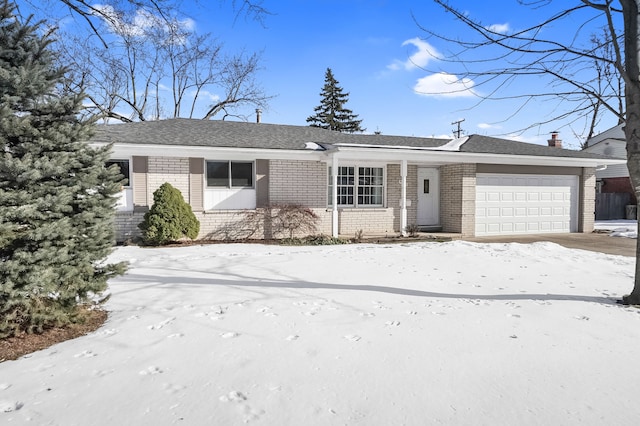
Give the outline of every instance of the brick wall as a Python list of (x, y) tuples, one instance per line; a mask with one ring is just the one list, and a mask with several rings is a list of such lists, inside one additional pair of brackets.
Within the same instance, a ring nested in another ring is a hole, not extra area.
[(143, 212), (117, 212), (115, 218), (115, 235), (116, 241), (120, 243), (131, 240), (135, 240), (140, 235), (140, 231), (137, 226), (142, 222), (144, 214)]
[(475, 235), (475, 206), (476, 184), (476, 164), (454, 164), (440, 167), (440, 215), (442, 227), (444, 232), (460, 233), (464, 236), (471, 236)]
[(595, 197), (596, 173), (595, 168), (584, 168), (582, 175), (579, 180), (580, 182), (579, 212), (578, 225), (578, 232), (588, 233), (593, 232), (594, 228), (595, 214)]
[[(315, 161), (281, 160), (271, 160), (263, 172), (268, 180), (268, 201), (272, 204), (299, 204), (311, 208), (319, 217), (316, 233), (331, 234), (331, 208), (327, 208), (327, 163)], [(366, 235), (394, 234), (400, 231), (400, 208), (401, 182), (399, 165), (388, 165), (386, 169), (386, 207), (377, 208), (339, 209), (339, 234), (351, 237), (361, 230)], [(255, 238), (260, 239), (265, 237), (265, 229), (247, 223), (244, 210), (215, 210), (195, 213), (201, 224), (200, 238), (221, 239)], [(153, 191), (166, 181), (180, 190), (185, 198), (189, 198), (190, 182), (189, 178), (190, 164), (189, 158), (168, 157), (148, 157), (147, 188), (148, 196), (151, 203)], [(116, 222), (118, 242), (140, 235), (137, 226), (142, 220), (143, 213), (119, 213)], [(407, 197), (410, 202), (407, 208), (407, 224), (415, 223), (417, 211), (417, 166), (409, 166), (407, 178)]]
[(271, 204), (300, 204), (308, 207), (319, 208), (326, 208), (327, 204), (327, 185), (328, 181), (327, 170), (327, 166), (324, 162), (312, 161), (282, 160), (271, 160), (269, 163), (269, 200)]
[(631, 204), (637, 204), (635, 194), (629, 177), (616, 177), (612, 178), (603, 178), (602, 180), (601, 193), (629, 193), (631, 197)]
[(167, 182), (181, 191), (184, 199), (188, 201), (189, 191), (189, 158), (173, 157), (148, 157), (148, 182), (147, 186), (149, 203), (153, 203), (153, 192), (157, 190), (163, 183)]

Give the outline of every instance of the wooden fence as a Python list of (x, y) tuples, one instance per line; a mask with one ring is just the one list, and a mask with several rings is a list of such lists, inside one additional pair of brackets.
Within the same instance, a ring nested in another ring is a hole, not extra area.
[(595, 220), (605, 220), (626, 219), (626, 207), (630, 202), (630, 193), (597, 193), (595, 201)]

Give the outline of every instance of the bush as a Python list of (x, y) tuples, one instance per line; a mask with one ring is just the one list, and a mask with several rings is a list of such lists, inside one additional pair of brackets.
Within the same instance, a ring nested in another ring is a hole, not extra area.
[(313, 245), (317, 246), (322, 245), (334, 245), (349, 244), (349, 241), (344, 239), (329, 236), (321, 234), (322, 235), (314, 235), (301, 238), (285, 238), (280, 241), (281, 245), (301, 246), (308, 245)]
[(188, 203), (185, 202), (180, 191), (168, 183), (164, 183), (153, 194), (154, 202), (151, 208), (144, 216), (144, 221), (137, 226), (142, 230), (142, 236), (144, 243), (152, 245), (161, 245), (169, 243), (185, 238), (193, 239), (197, 238), (200, 228), (200, 224)]
[(416, 224), (410, 224), (405, 227), (405, 231), (409, 234), (410, 237), (417, 237), (419, 233), (420, 229), (420, 227)]

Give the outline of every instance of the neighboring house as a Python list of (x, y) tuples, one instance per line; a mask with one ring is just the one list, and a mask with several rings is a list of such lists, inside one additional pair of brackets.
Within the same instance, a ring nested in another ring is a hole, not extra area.
[[(620, 159), (625, 161), (619, 164), (609, 165), (605, 167), (601, 167), (596, 170), (596, 192), (604, 194), (619, 194), (620, 197), (608, 199), (603, 198), (603, 202), (598, 204), (597, 208), (602, 210), (601, 212), (597, 211), (597, 216), (608, 219), (617, 219), (625, 217), (624, 204), (637, 205), (636, 197), (629, 178), (629, 174), (626, 162), (627, 155), (626, 150), (626, 140), (622, 123), (601, 133), (587, 140), (584, 151)], [(617, 208), (617, 214), (607, 211), (617, 204), (621, 204)]]
[[(364, 235), (398, 235), (410, 225), (468, 236), (565, 232), (591, 232), (593, 228), (596, 167), (621, 163), (595, 154), (474, 135), (454, 140), (378, 135), (344, 134), (311, 127), (239, 122), (173, 119), (100, 126), (91, 143), (97, 145), (112, 144), (112, 157), (127, 177), (119, 202), (117, 220), (118, 241), (133, 237), (144, 213), (153, 202), (153, 192), (165, 181), (180, 189), (201, 223), (200, 238), (232, 238), (248, 212), (270, 205), (297, 204), (311, 208), (319, 217), (318, 234), (353, 236), (360, 231)], [(252, 238), (270, 238), (269, 226), (263, 226)]]

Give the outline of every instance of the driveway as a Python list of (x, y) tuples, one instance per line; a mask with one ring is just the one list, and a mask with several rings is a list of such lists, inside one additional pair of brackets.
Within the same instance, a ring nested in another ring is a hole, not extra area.
[(635, 257), (636, 249), (636, 239), (620, 237), (612, 237), (606, 233), (567, 233), (565, 234), (550, 234), (534, 235), (512, 236), (497, 236), (464, 238), (468, 241), (489, 243), (500, 242), (512, 242), (525, 244), (534, 242), (545, 241), (556, 243), (565, 247), (592, 251), (615, 255)]

